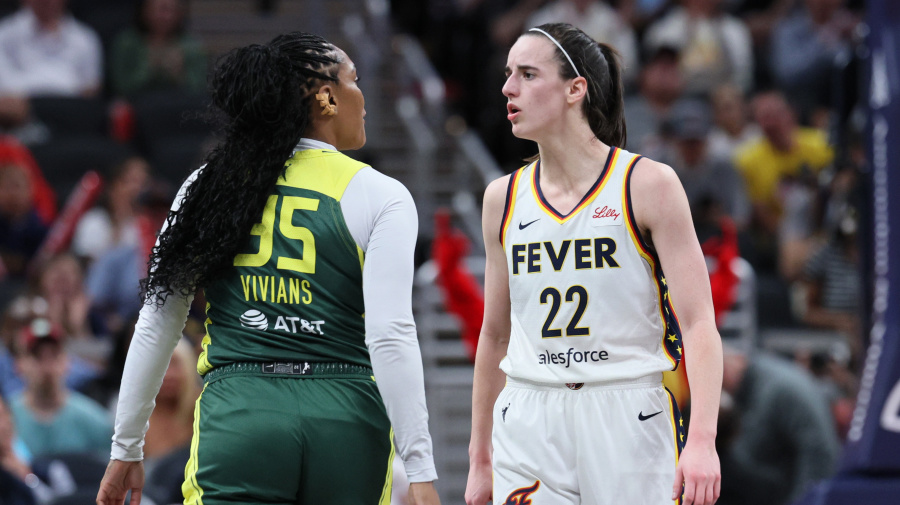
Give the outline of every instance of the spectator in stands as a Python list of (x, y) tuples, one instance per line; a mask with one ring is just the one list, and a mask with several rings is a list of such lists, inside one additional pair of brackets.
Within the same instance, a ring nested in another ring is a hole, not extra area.
[(0, 164), (0, 280), (7, 274), (19, 277), (24, 277), (28, 265), (43, 241), (48, 229), (39, 216), (33, 204), (33, 195), (30, 178), (27, 169), (20, 164)]
[(681, 0), (681, 6), (674, 8), (663, 18), (649, 26), (644, 39), (645, 45), (650, 52), (663, 45), (671, 45), (681, 50), (681, 66), (685, 76), (686, 90), (689, 94), (707, 95), (721, 82), (731, 82), (747, 92), (753, 86), (753, 66), (752, 45), (749, 32), (744, 22), (720, 11), (721, 0)]
[(18, 357), (17, 364), (26, 384), (25, 390), (11, 400), (11, 408), (16, 428), (29, 450), (34, 456), (64, 452), (92, 452), (103, 455), (107, 452), (112, 431), (107, 412), (94, 402), (64, 385), (69, 359), (62, 342), (62, 332), (45, 319), (36, 319), (26, 330), (24, 335), (23, 350)]
[(32, 189), (32, 199), (36, 211), (44, 224), (49, 226), (56, 216), (56, 196), (30, 151), (13, 137), (0, 135), (0, 165), (12, 164), (25, 167), (29, 176), (30, 185)]
[(795, 265), (800, 264), (795, 258), (805, 258), (806, 240), (811, 233), (805, 216), (812, 205), (812, 199), (808, 197), (810, 182), (820, 170), (832, 162), (833, 150), (828, 144), (825, 133), (819, 130), (798, 126), (795, 114), (783, 95), (776, 91), (766, 91), (757, 95), (752, 102), (753, 115), (764, 136), (740, 146), (735, 156), (735, 164), (743, 177), (752, 208), (751, 228), (758, 256), (772, 258), (764, 263), (774, 270), (774, 265), (779, 264), (783, 274), (791, 279), (796, 273)]
[(853, 32), (859, 22), (858, 18), (843, 7), (845, 0), (804, 0), (802, 8), (776, 25), (771, 42), (771, 57), (772, 70), (775, 81), (785, 92), (792, 103), (797, 104), (804, 116), (816, 108), (830, 104), (829, 85), (837, 54), (848, 49)]
[(140, 194), (138, 212), (134, 220), (137, 236), (134, 243), (122, 244), (111, 249), (97, 259), (87, 272), (86, 289), (91, 300), (91, 311), (101, 316), (104, 321), (103, 326), (109, 335), (118, 334), (125, 323), (135, 317), (142, 306), (140, 294), (140, 280), (147, 276), (147, 267), (151, 249), (155, 243), (157, 235), (168, 213), (170, 203), (174, 197), (174, 191), (167, 183), (153, 182)]
[(82, 216), (75, 230), (71, 250), (77, 255), (94, 261), (108, 251), (118, 246), (133, 246), (139, 242), (140, 232), (136, 221), (139, 205), (138, 198), (149, 178), (149, 164), (141, 157), (130, 157), (113, 167), (107, 181), (106, 195), (102, 202)]
[(0, 394), (0, 504), (7, 505), (33, 505), (36, 501), (30, 489), (25, 483), (26, 476), (31, 473), (30, 465), (22, 456), (22, 450), (27, 451), (16, 434), (11, 414), (4, 395)]
[(0, 127), (19, 127), (28, 120), (29, 114), (28, 98), (41, 95), (77, 96), (92, 96), (99, 92), (102, 80), (102, 48), (99, 38), (93, 30), (77, 21), (66, 12), (67, 0), (26, 0), (18, 12), (0, 21), (0, 46), (3, 50), (0, 54)]
[(740, 228), (749, 220), (749, 205), (740, 175), (735, 170), (730, 159), (716, 156), (710, 149), (709, 140), (711, 124), (709, 108), (704, 101), (687, 98), (676, 103), (669, 119), (669, 129), (673, 138), (672, 144), (661, 153), (646, 153), (674, 169), (684, 188), (694, 215), (698, 212), (701, 204), (710, 205), (709, 199)]
[(627, 149), (634, 152), (644, 153), (655, 148), (654, 144), (658, 143), (662, 125), (667, 117), (672, 106), (683, 93), (684, 82), (679, 65), (679, 52), (672, 47), (664, 46), (653, 51), (641, 71), (639, 79), (639, 93), (626, 97), (625, 109), (627, 129)]
[(145, 470), (148, 477), (148, 494), (153, 489), (154, 496), (164, 499), (160, 503), (172, 503), (182, 499), (181, 487), (184, 480), (184, 468), (188, 461), (190, 454), (189, 449), (193, 432), (194, 412), (195, 403), (200, 393), (200, 380), (195, 368), (198, 357), (189, 341), (182, 338), (176, 346), (156, 399), (156, 405), (151, 415), (143, 449)]
[[(721, 449), (722, 481), (732, 484), (722, 489), (722, 503), (752, 503), (783, 505), (798, 499), (811, 483), (830, 476), (835, 468), (840, 448), (836, 428), (823, 390), (806, 370), (793, 363), (757, 350), (749, 352), (725, 345), (723, 388), (734, 400), (734, 410), (740, 424), (729, 445)], [(741, 493), (741, 497), (729, 496), (730, 489)]]
[(565, 22), (577, 27), (599, 42), (610, 44), (618, 50), (624, 70), (623, 80), (628, 87), (638, 76), (638, 51), (637, 40), (634, 30), (606, 0), (554, 0), (532, 14), (526, 23), (527, 27), (535, 27), (546, 23)]
[(731, 84), (724, 84), (715, 88), (711, 96), (714, 124), (710, 133), (709, 142), (709, 148), (714, 155), (732, 159), (738, 146), (759, 138), (761, 134), (758, 125), (750, 121), (748, 105), (743, 94), (739, 88)]
[(841, 332), (847, 337), (853, 360), (857, 361), (864, 352), (859, 317), (860, 303), (862, 294), (859, 267), (860, 260), (857, 239), (858, 218), (855, 209), (847, 208), (844, 216), (839, 225), (834, 229), (828, 242), (813, 252), (804, 266), (800, 280), (805, 294), (802, 315), (803, 322), (813, 327), (824, 328)]
[(114, 42), (112, 50), (111, 76), (113, 91), (118, 95), (131, 96), (144, 92), (158, 90), (179, 89), (198, 93), (205, 88), (207, 67), (204, 51), (199, 41), (186, 33), (186, 0), (144, 0), (139, 3), (135, 26), (122, 32)]
[[(9, 407), (5, 396), (0, 393), (0, 468), (10, 473), (22, 481), (31, 471), (29, 463), (30, 458), (30, 454), (21, 439), (18, 437)], [(0, 499), (0, 503), (6, 503), (6, 502)]]
[(83, 337), (92, 335), (89, 311), (89, 301), (84, 286), (84, 274), (81, 265), (75, 257), (67, 252), (51, 258), (37, 274), (38, 282), (38, 293), (47, 303), (46, 316), (52, 324), (59, 328), (66, 337)]
[(147, 458), (159, 458), (189, 443), (192, 435), (194, 404), (200, 393), (200, 385), (199, 376), (196, 372), (196, 362), (198, 358), (190, 342), (182, 338), (177, 344), (163, 379), (159, 392), (156, 397), (156, 405), (149, 421), (150, 427), (146, 435), (144, 447), (145, 461), (145, 469), (150, 466)]

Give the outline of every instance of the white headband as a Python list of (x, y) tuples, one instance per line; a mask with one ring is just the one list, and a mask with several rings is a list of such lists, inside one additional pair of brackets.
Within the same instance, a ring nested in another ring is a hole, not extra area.
[[(566, 51), (562, 46), (555, 38), (545, 31), (539, 28), (532, 28), (528, 31), (538, 32), (546, 36), (552, 42), (556, 45), (568, 61), (578, 77), (581, 77), (581, 75), (574, 63)], [(590, 101), (590, 97), (586, 90), (586, 97), (589, 103)]]

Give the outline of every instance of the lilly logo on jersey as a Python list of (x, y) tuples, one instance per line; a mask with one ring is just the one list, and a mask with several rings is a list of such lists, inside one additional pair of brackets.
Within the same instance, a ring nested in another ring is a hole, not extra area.
[(510, 493), (506, 499), (503, 505), (528, 505), (532, 504), (530, 497), (533, 494), (540, 488), (540, 481), (536, 480), (531, 486), (519, 488)]
[(617, 209), (604, 205), (605, 206), (595, 208), (592, 217), (592, 226), (603, 226), (620, 225), (624, 222), (619, 220), (621, 214)]
[[(275, 325), (273, 329), (293, 333), (302, 333), (324, 335), (322, 328), (326, 321), (310, 321), (294, 316), (278, 316)], [(251, 309), (245, 312), (240, 318), (241, 326), (260, 331), (266, 331), (269, 327), (269, 322), (267, 316), (259, 311)]]

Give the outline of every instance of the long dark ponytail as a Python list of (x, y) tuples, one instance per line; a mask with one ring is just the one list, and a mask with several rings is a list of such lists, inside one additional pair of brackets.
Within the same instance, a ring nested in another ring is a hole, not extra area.
[(231, 265), (238, 248), (246, 241), (252, 225), (257, 222), (267, 199), (285, 170), (285, 164), (297, 143), (310, 126), (312, 94), (322, 82), (336, 82), (340, 58), (337, 48), (321, 37), (301, 32), (295, 32), (278, 36), (265, 45), (255, 44), (235, 49), (220, 59), (211, 82), (212, 106), (224, 120), (224, 138), (206, 157), (205, 166), (187, 190), (179, 209), (169, 214), (166, 228), (150, 255), (151, 275), (141, 283), (147, 300), (161, 302), (170, 294), (190, 295)]
[[(582, 110), (595, 136), (607, 145), (621, 147), (625, 147), (627, 135), (624, 110), (624, 92), (621, 71), (620, 58), (617, 51), (609, 45), (597, 42), (578, 28), (566, 23), (549, 23), (537, 27), (554, 37), (568, 54), (578, 71), (587, 81), (589, 98), (582, 101)], [(565, 79), (574, 79), (577, 75), (565, 55), (557, 48), (555, 53), (559, 68), (560, 76)], [(540, 32), (526, 30), (525, 35), (544, 37)]]

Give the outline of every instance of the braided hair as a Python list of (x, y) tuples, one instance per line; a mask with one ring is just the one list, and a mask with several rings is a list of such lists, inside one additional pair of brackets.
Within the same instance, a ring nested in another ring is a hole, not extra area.
[(311, 126), (312, 96), (319, 85), (327, 82), (339, 84), (337, 76), (342, 58), (338, 48), (321, 37), (303, 32), (294, 32), (277, 36), (266, 44), (254, 44), (232, 50), (219, 60), (211, 81), (212, 107), (224, 120), (224, 138), (208, 155), (196, 179), (187, 189), (179, 209), (169, 213), (164, 230), (150, 256), (151, 275), (141, 283), (146, 302), (160, 304), (172, 293), (188, 297), (232, 265), (234, 256), (245, 241), (254, 223), (258, 221), (268, 197), (274, 190), (278, 177), (285, 175), (286, 163), (298, 142)]

